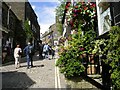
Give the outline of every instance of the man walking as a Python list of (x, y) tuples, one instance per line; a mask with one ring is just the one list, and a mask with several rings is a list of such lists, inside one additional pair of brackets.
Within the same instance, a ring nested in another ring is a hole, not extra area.
[(49, 57), (49, 52), (50, 48), (48, 44), (49, 43), (46, 43), (43, 48), (43, 53), (45, 54), (45, 58), (51, 59)]
[[(28, 45), (23, 49), (25, 50), (23, 50), (26, 55), (27, 61), (27, 69), (30, 69), (28, 68), (33, 67), (33, 60), (34, 50), (33, 52), (34, 48), (32, 44), (33, 43), (28, 42)], [(31, 61), (31, 66), (30, 64)]]

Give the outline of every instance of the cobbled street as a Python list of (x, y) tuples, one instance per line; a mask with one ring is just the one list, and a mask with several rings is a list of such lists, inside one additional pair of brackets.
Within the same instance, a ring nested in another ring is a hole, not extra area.
[(58, 82), (57, 79), (55, 81), (56, 76), (54, 76), (58, 74), (55, 74), (55, 59), (50, 59), (52, 60), (47, 59), (39, 60), (36, 54), (33, 59), (34, 61), (33, 63), (34, 65), (35, 66), (29, 69), (26, 68), (26, 64), (27, 64), (24, 57), (23, 59), (22, 57), (22, 61), (21, 66), (19, 69), (15, 69), (14, 63), (9, 65), (2, 66), (2, 88), (57, 88), (56, 82)]

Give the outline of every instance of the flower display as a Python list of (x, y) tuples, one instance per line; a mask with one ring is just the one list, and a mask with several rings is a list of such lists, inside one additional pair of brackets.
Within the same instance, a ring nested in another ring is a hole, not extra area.
[(84, 27), (87, 27), (92, 28), (94, 24), (93, 24), (96, 18), (96, 8), (95, 10), (96, 7), (95, 3), (87, 2), (77, 2), (74, 6), (70, 6), (69, 4), (69, 10), (67, 7), (66, 19), (67, 17), (67, 22), (68, 22), (70, 23), (67, 23), (71, 25), (72, 29), (78, 28), (78, 25), (81, 25), (82, 28), (83, 26), (83, 30), (88, 30), (88, 28), (85, 29)]

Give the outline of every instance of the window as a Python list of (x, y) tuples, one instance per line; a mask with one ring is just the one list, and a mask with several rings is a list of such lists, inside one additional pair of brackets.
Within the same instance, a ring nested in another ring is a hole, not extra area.
[(108, 2), (101, 2), (97, 5), (99, 6), (100, 14), (101, 30), (101, 34), (103, 34), (108, 31), (110, 30), (111, 24), (111, 20), (110, 7), (110, 3)]

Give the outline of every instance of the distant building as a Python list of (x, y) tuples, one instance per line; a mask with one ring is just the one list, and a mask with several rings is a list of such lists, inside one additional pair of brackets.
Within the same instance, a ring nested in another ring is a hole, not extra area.
[(47, 30), (46, 32), (42, 34), (41, 39), (43, 43), (43, 44), (48, 43), (48, 42), (49, 38), (48, 40), (49, 36), (48, 37), (49, 33)]
[(49, 32), (51, 32), (51, 33), (49, 37), (51, 45), (54, 46), (57, 44), (58, 44), (58, 40), (60, 36), (60, 33), (57, 31), (56, 24), (54, 24), (49, 27)]

